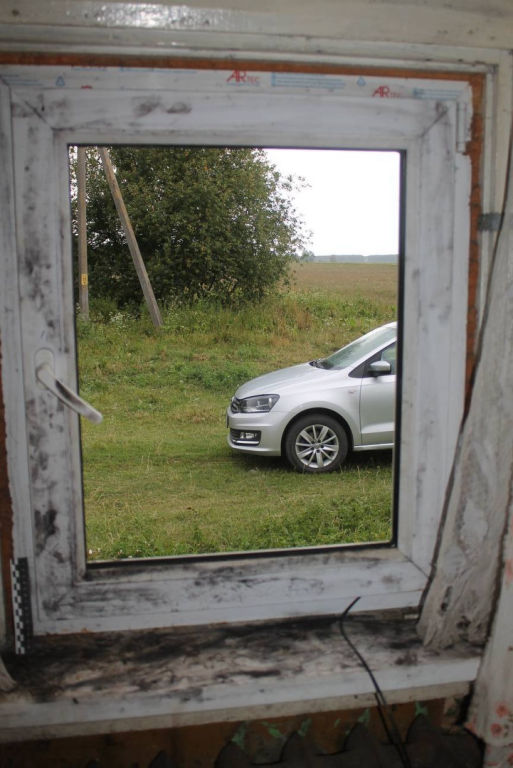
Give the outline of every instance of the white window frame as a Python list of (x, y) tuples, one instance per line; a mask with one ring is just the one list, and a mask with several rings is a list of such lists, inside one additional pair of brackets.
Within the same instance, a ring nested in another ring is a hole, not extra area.
[[(379, 98), (379, 78), (366, 78), (365, 89), (355, 77), (279, 75), (251, 72), (251, 80), (230, 79), (231, 72), (5, 67), (0, 88), (0, 161), (7, 170), (3, 187), (7, 203), (2, 210), (2, 348), (8, 364), (3, 366), (9, 469), (14, 512), (14, 558), (27, 558), (30, 574), (33, 629), (36, 634), (115, 630), (256, 620), (339, 613), (356, 597), (360, 598), (356, 611), (416, 606), (427, 579), (464, 404), (469, 234), (470, 160), (464, 153), (471, 117), (471, 92), (466, 82), (388, 78), (390, 98)], [(406, 214), (402, 350), (403, 356), (397, 547), (338, 548), (299, 554), (275, 552), (174, 560), (151, 560), (92, 569), (86, 566), (78, 419), (35, 381), (36, 357), (41, 348), (52, 353), (57, 376), (76, 389), (67, 145), (113, 143), (284, 146), (399, 150), (406, 153)]]

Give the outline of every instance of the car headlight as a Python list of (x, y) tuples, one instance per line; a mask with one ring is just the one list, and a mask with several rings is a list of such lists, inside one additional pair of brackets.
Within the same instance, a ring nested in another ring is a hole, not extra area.
[(232, 412), (247, 413), (260, 413), (269, 412), (274, 406), (279, 399), (279, 395), (274, 394), (272, 395), (263, 395), (245, 398), (241, 399), (233, 398), (231, 407)]

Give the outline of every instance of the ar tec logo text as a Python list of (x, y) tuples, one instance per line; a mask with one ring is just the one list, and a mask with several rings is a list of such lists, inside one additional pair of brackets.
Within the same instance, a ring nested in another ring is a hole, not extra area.
[(400, 93), (392, 91), (388, 85), (382, 85), (377, 87), (373, 93), (373, 97), (382, 98), (396, 98), (400, 97)]
[(252, 75), (246, 71), (234, 70), (227, 79), (226, 82), (231, 83), (244, 85), (259, 86), (260, 84), (260, 79), (258, 76)]

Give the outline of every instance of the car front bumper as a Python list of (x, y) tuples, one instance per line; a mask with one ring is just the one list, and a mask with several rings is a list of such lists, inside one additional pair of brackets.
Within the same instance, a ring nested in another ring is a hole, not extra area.
[(281, 456), (281, 445), (283, 432), (287, 422), (287, 415), (273, 410), (268, 413), (234, 414), (228, 407), (226, 417), (226, 421), (229, 432), (227, 440), (231, 448), (239, 452), (272, 456)]

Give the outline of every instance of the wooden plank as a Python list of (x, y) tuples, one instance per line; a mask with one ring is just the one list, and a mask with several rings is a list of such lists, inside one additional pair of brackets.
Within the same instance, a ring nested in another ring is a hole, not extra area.
[(138, 245), (116, 177), (112, 163), (107, 149), (103, 147), (99, 147), (99, 152), (110, 189), (122, 226), (139, 280), (149, 312), (155, 327), (161, 327), (162, 321), (158, 306)]
[[(73, 43), (111, 49), (123, 47), (138, 50), (151, 47), (159, 53), (163, 50), (181, 50), (193, 41), (197, 47), (219, 46), (223, 53), (228, 50), (254, 50), (255, 42), (249, 45), (246, 38), (263, 38), (260, 45), (276, 36), (284, 37), (279, 49), (285, 47), (287, 38), (303, 40), (302, 51), (307, 43), (316, 44), (322, 51), (335, 36), (333, 30), (346, 42), (398, 42), (403, 48), (427, 43), (440, 46), (450, 41), (452, 47), (510, 48), (511, 8), (508, 0), (495, 0), (492, 13), (486, 14), (485, 6), (477, 10), (476, 3), (434, 0), (427, 4), (405, 4), (401, 11), (401, 23), (397, 24), (397, 5), (389, 0), (377, 5), (369, 0), (349, 0), (339, 9), (327, 0), (312, 5), (285, 0), (271, 9), (268, 2), (254, 13), (254, 4), (245, 0), (239, 0), (226, 8), (205, 0), (193, 8), (178, 5), (170, 10), (166, 4), (156, 3), (151, 5), (151, 12), (142, 4), (108, 3), (91, 0), (87, 3), (68, 0), (54, 0), (48, 9), (27, 0), (16, 0), (16, 16), (8, 6), (0, 8), (0, 24), (4, 25), (6, 39), (27, 44), (28, 28), (35, 47), (40, 50), (42, 42), (56, 50), (65, 50)], [(112, 32), (113, 28), (126, 30), (122, 41)], [(206, 34), (209, 30), (213, 40)]]

